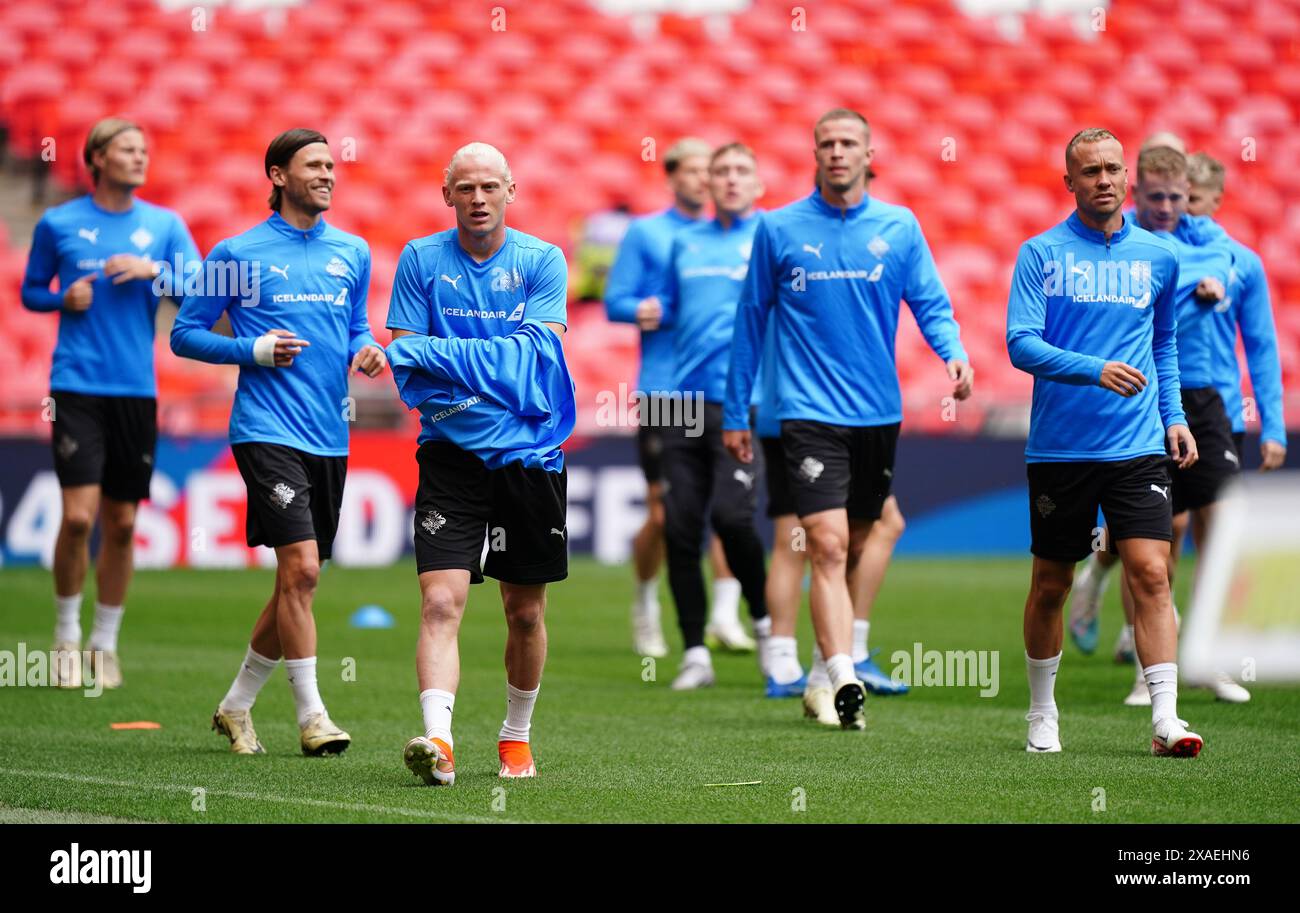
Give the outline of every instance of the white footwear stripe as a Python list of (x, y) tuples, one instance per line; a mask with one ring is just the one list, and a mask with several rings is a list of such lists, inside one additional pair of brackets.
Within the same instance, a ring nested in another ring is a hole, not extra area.
[[(205, 788), (206, 795), (262, 802), (385, 814), (425, 819), (437, 819), (451, 822), (493, 824), (521, 824), (525, 822), (502, 818), (449, 814), (430, 809), (422, 809), (384, 806), (364, 803), (347, 803), (297, 797), (283, 797), (242, 791)], [(160, 792), (177, 791), (190, 794), (194, 787), (175, 784), (150, 784), (137, 781), (124, 781), (47, 771), (0, 768), (0, 774), (122, 788)]]

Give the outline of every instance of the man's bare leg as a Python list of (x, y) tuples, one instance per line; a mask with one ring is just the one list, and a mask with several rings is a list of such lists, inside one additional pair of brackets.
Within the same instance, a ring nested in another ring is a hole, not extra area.
[(99, 485), (70, 486), (61, 490), (62, 514), (53, 554), (53, 572), (55, 595), (56, 623), (53, 637), (54, 649), (58, 651), (52, 676), (57, 686), (69, 688), (82, 687), (81, 622), (82, 594), (89, 561), (89, 542), (99, 509), (101, 495)]
[(1201, 737), (1187, 730), (1177, 716), (1177, 629), (1169, 580), (1170, 544), (1162, 540), (1133, 538), (1116, 542), (1126, 578), (1133, 597), (1136, 653), (1150, 693), (1154, 734), (1152, 749), (1155, 754), (1179, 757), (1196, 757), (1203, 744)]
[(796, 635), (797, 618), (802, 599), (803, 576), (807, 553), (803, 529), (799, 526), (797, 516), (791, 514), (775, 517), (774, 522), (774, 542), (766, 584), (766, 601), (771, 622), (771, 631), (765, 663), (770, 678), (777, 686), (798, 683), (803, 677), (803, 671), (799, 662)]
[(306, 540), (276, 548), (277, 564), (273, 592), (256, 621), (239, 672), (213, 716), (213, 727), (230, 738), (235, 754), (259, 754), (265, 752), (253, 728), (249, 713), (262, 689), (284, 657), (287, 676), (294, 696), (303, 752), (312, 755), (339, 753), (350, 745), (350, 736), (331, 722), (318, 690), (315, 623), (312, 608), (321, 568), (316, 540)]
[(648, 483), (646, 497), (647, 517), (632, 543), (632, 554), (637, 590), (632, 609), (632, 617), (635, 652), (639, 655), (659, 658), (667, 655), (668, 650), (662, 633), (661, 610), (658, 596), (659, 574), (665, 558), (664, 530), (665, 526), (665, 513), (662, 482)]
[(663, 482), (654, 482), (647, 485), (646, 502), (647, 515), (644, 523), (633, 539), (632, 548), (634, 569), (638, 583), (644, 583), (657, 580), (664, 558), (664, 525)]
[(417, 682), (425, 733), (407, 742), (403, 754), (405, 766), (430, 785), (451, 785), (455, 780), (453, 751), (452, 718), (460, 674), (458, 642), (459, 630), (467, 602), (471, 576), (467, 569), (441, 569), (420, 573), (421, 611), (416, 653)]
[(294, 698), (303, 751), (311, 755), (341, 753), (350, 743), (350, 736), (331, 722), (318, 689), (317, 639), (313, 603), (320, 576), (320, 559), (316, 541), (312, 539), (276, 547), (277, 577), (276, 629), (283, 653), (286, 673)]
[(811, 613), (818, 647), (825, 660), (830, 686), (835, 695), (836, 709), (844, 728), (862, 728), (861, 706), (865, 699), (865, 693), (853, 669), (851, 653), (852, 623), (852, 603), (847, 575), (850, 543), (850, 527), (846, 509), (836, 508), (815, 513), (801, 518), (806, 534), (812, 564)]
[(849, 573), (854, 606), (852, 654), (859, 678), (871, 693), (885, 695), (905, 694), (910, 689), (906, 683), (894, 681), (870, 659), (869, 642), (870, 618), (896, 545), (905, 529), (905, 522), (895, 497), (891, 495), (884, 502), (880, 519), (870, 523), (860, 554)]
[(137, 502), (115, 500), (104, 495), (100, 504), (101, 539), (96, 564), (97, 589), (92, 629), (86, 648), (90, 655), (90, 666), (99, 682), (106, 688), (119, 687), (123, 681), (117, 657), (119, 632), (123, 620), (127, 590), (133, 575), (134, 530), (137, 511)]
[(1061, 748), (1059, 737), (1059, 713), (1053, 694), (1060, 662), (1063, 637), (1062, 615), (1066, 597), (1073, 583), (1074, 565), (1070, 562), (1055, 561), (1034, 557), (1031, 575), (1031, 585), (1025, 604), (1023, 626), (1027, 675), (1030, 689), (1029, 728), (1027, 750), (1033, 752), (1059, 752)]
[(547, 651), (547, 634), (545, 624), (546, 588), (544, 584), (524, 585), (502, 583), (500, 587), (508, 628), (505, 655), (507, 679), (507, 711), (499, 735), (499, 752), (503, 776), (532, 776), (536, 773), (529, 744), (532, 715), (538, 694)]
[[(447, 703), (452, 704), (459, 684), (460, 672), (458, 636), (467, 601), (470, 584), (470, 571), (461, 569), (427, 571), (418, 575), (421, 594), (421, 613), (416, 655), (417, 681), (423, 707), (427, 691), (435, 690), (449, 697)], [(439, 737), (451, 744), (451, 706), (446, 706), (445, 715), (440, 710), (431, 718), (427, 707), (425, 713), (426, 735)]]

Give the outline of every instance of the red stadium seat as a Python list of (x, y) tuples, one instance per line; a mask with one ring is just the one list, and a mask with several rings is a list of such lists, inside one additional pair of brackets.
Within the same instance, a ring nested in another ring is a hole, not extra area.
[[(77, 153), (89, 122), (114, 111), (139, 118), (150, 132), (153, 159), (145, 198), (180, 209), (204, 248), (266, 216), (262, 155), (269, 136), (291, 125), (325, 130), (339, 162), (339, 195), (331, 220), (364, 233), (376, 255), (371, 314), (382, 317), (397, 254), (406, 240), (452, 224), (439, 189), (446, 160), (460, 143), (483, 138), (505, 148), (521, 185), (510, 223), (564, 244), (584, 214), (620, 201), (646, 212), (666, 205), (662, 166), (641, 156), (648, 138), (659, 156), (681, 134), (748, 141), (758, 152), (769, 208), (806, 194), (813, 174), (811, 123), (827, 107), (849, 104), (871, 119), (879, 178), (872, 193), (914, 207), (956, 301), (985, 397), (1024, 400), (1030, 380), (1006, 364), (1001, 337), (1010, 267), (1021, 241), (1063, 219), (1072, 202), (1061, 186), (1063, 145), (1080, 127), (1100, 125), (1116, 130), (1133, 160), (1139, 140), (1160, 125), (1181, 130), (1191, 148), (1207, 148), (1229, 164), (1224, 226), (1263, 255), (1276, 291), (1280, 337), (1290, 384), (1300, 369), (1300, 327), (1293, 318), (1300, 293), (1300, 199), (1287, 166), (1300, 158), (1295, 126), (1300, 112), (1300, 10), (1293, 0), (1125, 0), (1106, 9), (1106, 30), (1090, 32), (1091, 13), (1057, 14), (1062, 4), (1026, 4), (1010, 18), (968, 15), (952, 0), (851, 0), (803, 7), (808, 30), (792, 31), (792, 8), (764, 0), (723, 21), (675, 14), (633, 20), (579, 0), (508, 6), (505, 32), (489, 30), (490, 6), (474, 16), (448, 4), (319, 0), (278, 10), (207, 9), (207, 29), (195, 31), (190, 7), (165, 12), (148, 0), (57, 3), (9, 0), (0, 9), (0, 112), (16, 155), (33, 155), (50, 136), (57, 142), (54, 179), (71, 185), (83, 179)], [(607, 326), (596, 307), (570, 341), (570, 359), (582, 389), (609, 389), (635, 359), (635, 328)], [(0, 294), (0, 330), (20, 341), (16, 358), (43, 382), (54, 323), (22, 311), (12, 290)], [(916, 404), (940, 394), (946, 382), (919, 337), (899, 344), (911, 425)], [(209, 383), (226, 390), (228, 375), (166, 357), (159, 362), (163, 389), (191, 395)], [(180, 408), (174, 421), (221, 422), (229, 408)], [(5, 272), (5, 245), (27, 241), (0, 237), (0, 279), (22, 270)], [(918, 421), (945, 430), (927, 405)]]

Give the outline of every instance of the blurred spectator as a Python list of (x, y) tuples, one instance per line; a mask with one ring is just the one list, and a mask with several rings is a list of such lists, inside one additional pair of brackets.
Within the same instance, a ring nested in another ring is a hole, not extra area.
[(596, 212), (583, 221), (579, 240), (574, 253), (574, 262), (570, 277), (570, 287), (576, 299), (584, 301), (603, 301), (606, 279), (617, 250), (631, 220), (630, 207), (621, 201), (613, 209)]

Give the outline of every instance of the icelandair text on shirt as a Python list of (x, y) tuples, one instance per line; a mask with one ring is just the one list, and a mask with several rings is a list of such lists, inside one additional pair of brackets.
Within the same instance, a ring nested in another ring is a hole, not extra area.
[(1151, 303), (1152, 268), (1150, 260), (1098, 260), (1076, 259), (1072, 252), (1067, 251), (1063, 259), (1049, 259), (1044, 262), (1043, 275), (1043, 293), (1049, 297), (1066, 297), (1082, 302), (1126, 304), (1139, 309), (1147, 307)]

